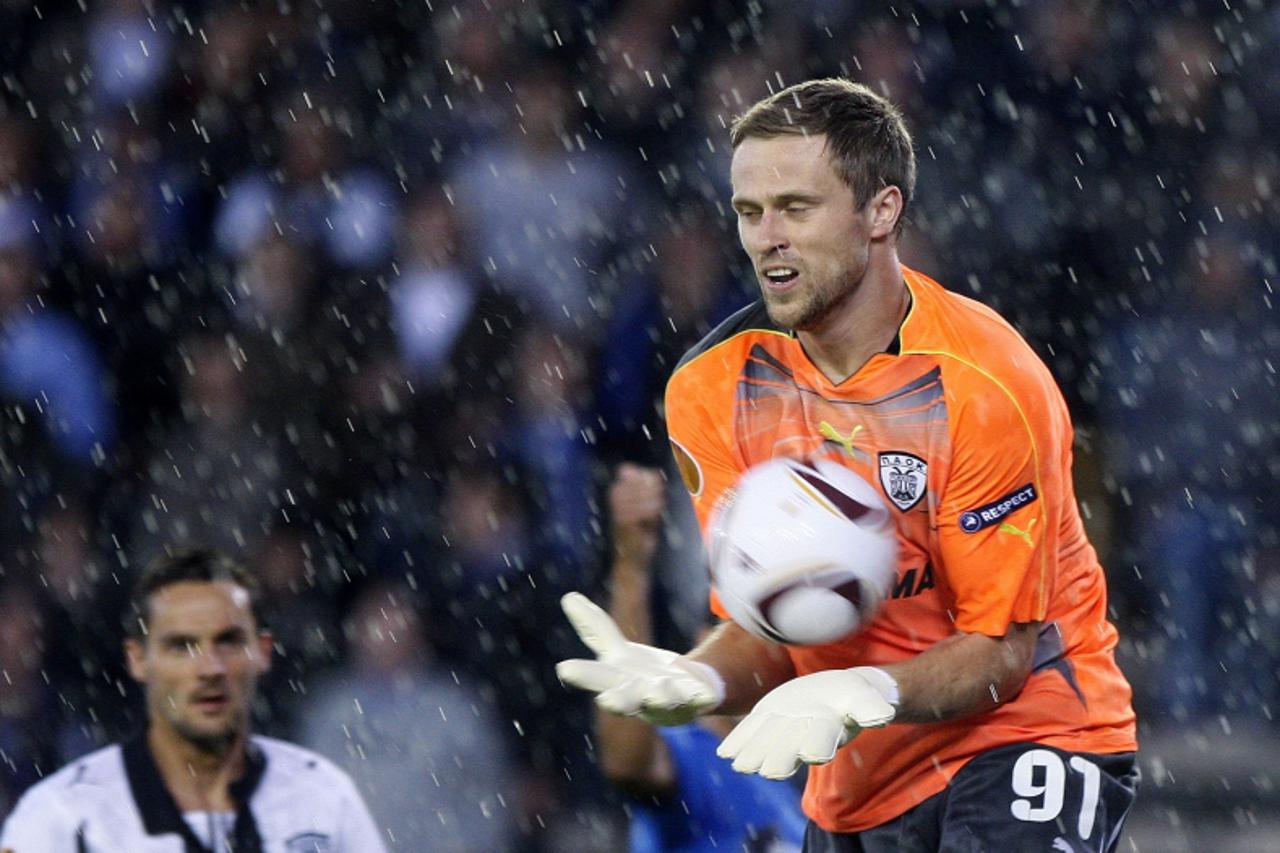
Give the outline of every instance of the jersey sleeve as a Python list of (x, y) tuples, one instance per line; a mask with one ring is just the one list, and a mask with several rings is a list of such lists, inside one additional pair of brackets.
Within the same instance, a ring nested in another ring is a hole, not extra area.
[[(22, 797), (8, 817), (0, 834), (0, 850), (4, 853), (59, 853), (77, 849), (77, 828), (74, 815), (47, 790), (32, 789)], [(82, 826), (78, 831), (82, 833), (87, 830)]]
[(342, 820), (340, 832), (341, 842), (335, 853), (387, 853), (382, 834), (352, 779), (342, 772), (338, 785), (342, 800)]
[(1038, 420), (1047, 417), (1051, 401), (1034, 399), (1036, 390), (1020, 399), (1014, 391), (995, 378), (971, 368), (963, 368), (947, 383), (952, 412), (950, 468), (937, 513), (943, 574), (954, 597), (957, 630), (1003, 637), (1011, 623), (1043, 621), (1047, 609), (1052, 527), (1047, 521), (1044, 474), (1045, 450), (1037, 445), (1048, 437)]
[[(739, 462), (733, 447), (731, 432), (732, 415), (730, 409), (713, 413), (707, 404), (715, 399), (715, 389), (706, 387), (699, 374), (700, 365), (694, 363), (679, 370), (674, 374), (666, 389), (665, 406), (667, 430), (676, 464), (693, 504), (704, 539), (709, 521), (718, 501), (735, 483), (743, 467)], [(713, 588), (710, 593), (711, 610), (722, 618), (728, 618)]]

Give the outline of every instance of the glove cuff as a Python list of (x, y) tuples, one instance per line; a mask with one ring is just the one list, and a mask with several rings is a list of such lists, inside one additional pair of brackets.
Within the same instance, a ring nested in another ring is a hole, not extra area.
[(708, 664), (681, 656), (674, 664), (685, 669), (707, 685), (712, 691), (713, 702), (706, 710), (711, 711), (723, 704), (726, 694), (726, 686), (723, 678), (717, 670)]
[(900, 702), (900, 690), (897, 681), (885, 670), (875, 667), (857, 667), (849, 671), (860, 674), (871, 686), (877, 690), (888, 703), (896, 708)]

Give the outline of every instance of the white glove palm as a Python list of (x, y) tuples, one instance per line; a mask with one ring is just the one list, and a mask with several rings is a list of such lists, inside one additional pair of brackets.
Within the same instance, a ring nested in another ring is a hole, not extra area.
[(558, 677), (567, 684), (597, 693), (596, 703), (605, 710), (619, 715), (638, 716), (656, 725), (680, 725), (717, 707), (724, 699), (724, 682), (710, 666), (683, 658), (674, 652), (627, 640), (607, 613), (580, 593), (572, 592), (562, 598), (562, 608), (582, 640), (597, 656), (597, 660), (575, 659), (562, 661), (555, 666)]
[(757, 773), (770, 779), (782, 779), (793, 775), (801, 764), (825, 764), (833, 759), (837, 750), (864, 729), (885, 726), (895, 717), (896, 683), (885, 671), (869, 667), (817, 672), (788, 681), (766, 694), (724, 740), (717, 750), (718, 756), (733, 760), (733, 770), (744, 773)]

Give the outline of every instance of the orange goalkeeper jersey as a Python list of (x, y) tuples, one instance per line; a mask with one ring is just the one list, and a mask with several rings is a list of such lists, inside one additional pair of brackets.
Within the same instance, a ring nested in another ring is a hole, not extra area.
[[(870, 626), (852, 637), (831, 645), (788, 648), (797, 673), (901, 661), (960, 631), (1001, 637), (1014, 622), (1044, 622), (1031, 674), (1017, 697), (982, 715), (931, 724), (895, 724), (861, 733), (828, 764), (811, 769), (804, 797), (805, 812), (823, 829), (851, 833), (884, 823), (941, 790), (968, 760), (993, 747), (1029, 740), (1073, 751), (1112, 753), (1137, 749), (1130, 687), (1114, 661), (1117, 632), (1106, 618), (1105, 576), (1078, 514), (1072, 483), (1072, 429), (1065, 403), (1047, 368), (1011, 326), (991, 310), (903, 267), (913, 303), (899, 331), (897, 353), (878, 353), (853, 376), (835, 385), (811, 364), (795, 336), (772, 325), (759, 302), (732, 316), (689, 353), (673, 373), (666, 394), (666, 418), (673, 449), (703, 527), (718, 499), (747, 467), (775, 456), (823, 457), (843, 463), (880, 489), (895, 516), (901, 549), (896, 588)], [(712, 592), (712, 609), (728, 618)]]

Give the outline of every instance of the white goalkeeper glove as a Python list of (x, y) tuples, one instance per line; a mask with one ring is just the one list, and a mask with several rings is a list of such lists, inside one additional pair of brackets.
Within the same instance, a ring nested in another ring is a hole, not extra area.
[(563, 682), (598, 694), (595, 701), (602, 709), (619, 715), (638, 716), (655, 725), (677, 725), (686, 723), (720, 705), (725, 695), (724, 683), (718, 672), (708, 665), (683, 658), (674, 652), (627, 640), (609, 615), (581, 593), (570, 592), (561, 599), (562, 608), (582, 640), (597, 656), (596, 660), (572, 659), (559, 662), (556, 667), (557, 675)]
[(898, 683), (887, 673), (872, 666), (851, 669), (823, 671), (792, 679), (767, 693), (716, 749), (719, 756), (733, 761), (733, 770), (744, 773), (757, 773), (769, 779), (784, 779), (794, 774), (801, 764), (825, 764), (833, 759), (837, 750), (864, 729), (884, 726), (893, 720), (898, 696)]

